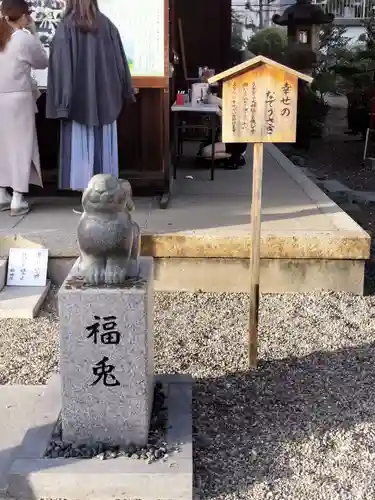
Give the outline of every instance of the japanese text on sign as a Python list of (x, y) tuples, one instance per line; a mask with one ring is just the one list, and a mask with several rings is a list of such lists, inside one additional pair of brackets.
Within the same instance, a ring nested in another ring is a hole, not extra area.
[[(110, 345), (117, 345), (120, 343), (121, 337), (117, 324), (117, 318), (114, 316), (107, 316), (102, 318), (99, 316), (94, 316), (95, 322), (91, 325), (86, 327), (87, 332), (89, 332), (86, 339), (91, 339), (95, 345), (99, 344)], [(94, 386), (101, 382), (107, 387), (115, 387), (120, 385), (120, 383), (113, 372), (115, 371), (115, 366), (111, 364), (108, 356), (103, 356), (103, 358), (93, 366), (92, 371), (95, 378), (91, 385)]]
[(234, 135), (237, 131), (237, 86), (235, 80), (233, 83), (232, 102), (232, 131)]
[(223, 115), (222, 138), (224, 143), (285, 142), (295, 142), (296, 133), (297, 97), (297, 78), (286, 71), (273, 68), (265, 65), (246, 72), (242, 72), (223, 83)]
[(247, 131), (249, 128), (250, 120), (250, 116), (249, 112), (250, 108), (249, 103), (249, 86), (247, 82), (243, 84), (242, 89), (243, 112), (242, 117), (242, 121), (241, 126), (243, 131)]
[(255, 134), (256, 130), (256, 115), (257, 111), (256, 92), (256, 86), (255, 82), (252, 82), (252, 89), (251, 108), (251, 119), (250, 124), (251, 134)]
[(91, 385), (94, 386), (102, 380), (104, 386), (110, 387), (119, 386), (120, 383), (112, 372), (115, 370), (115, 366), (111, 364), (108, 364), (109, 358), (105, 355), (102, 360), (97, 363), (93, 368), (93, 373), (96, 378)]
[(274, 131), (275, 127), (275, 121), (273, 104), (276, 100), (275, 93), (267, 89), (266, 94), (266, 131), (267, 135), (272, 135)]
[(93, 316), (96, 322), (86, 328), (90, 333), (87, 338), (92, 338), (94, 343), (94, 344), (98, 344), (98, 338), (102, 344), (111, 344), (118, 345), (120, 341), (120, 334), (117, 328), (116, 317), (112, 316), (104, 317), (102, 324), (100, 323), (101, 319), (99, 316)]
[(281, 116), (286, 116), (286, 117), (290, 116), (291, 110), (290, 108), (291, 104), (290, 93), (292, 88), (290, 84), (287, 82), (285, 82), (282, 88), (282, 97), (281, 102), (282, 106), (281, 111)]

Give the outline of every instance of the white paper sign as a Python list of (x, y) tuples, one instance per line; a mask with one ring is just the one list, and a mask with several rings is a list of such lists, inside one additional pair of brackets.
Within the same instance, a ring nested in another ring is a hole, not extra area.
[(9, 286), (41, 287), (46, 285), (48, 260), (48, 249), (39, 249), (11, 248), (9, 252), (7, 282), (8, 287)]
[(165, 72), (164, 61), (164, 0), (99, 0), (99, 8), (118, 28), (128, 61), (130, 71), (132, 76), (140, 76), (163, 77)]

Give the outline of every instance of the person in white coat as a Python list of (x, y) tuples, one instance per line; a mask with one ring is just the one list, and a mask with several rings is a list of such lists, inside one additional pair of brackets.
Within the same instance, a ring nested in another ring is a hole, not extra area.
[[(26, 0), (3, 0), (0, 9), (0, 211), (9, 210), (11, 216), (18, 216), (23, 215), (29, 211), (29, 206), (23, 195), (28, 192), (30, 184), (42, 186), (39, 153), (36, 130), (35, 113), (36, 108), (35, 104), (36, 94), (31, 74), (32, 69), (45, 69), (48, 65), (48, 56), (40, 41), (31, 17), (30, 7)], [(6, 188), (11, 188), (13, 192), (11, 197)]]

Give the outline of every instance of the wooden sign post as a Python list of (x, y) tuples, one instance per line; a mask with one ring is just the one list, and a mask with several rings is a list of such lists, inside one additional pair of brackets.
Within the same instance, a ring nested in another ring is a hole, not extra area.
[(296, 122), (297, 110), (298, 78), (311, 83), (312, 78), (262, 56), (257, 56), (248, 61), (232, 68), (209, 79), (210, 84), (223, 81), (223, 109), (222, 142), (227, 143), (253, 143), (253, 169), (251, 219), (250, 297), (249, 334), (249, 340), (248, 351), (250, 368), (255, 369), (257, 365), (258, 323), (259, 310), (260, 256), (261, 226), (261, 207), (263, 164), (263, 143), (292, 143), (296, 141)]

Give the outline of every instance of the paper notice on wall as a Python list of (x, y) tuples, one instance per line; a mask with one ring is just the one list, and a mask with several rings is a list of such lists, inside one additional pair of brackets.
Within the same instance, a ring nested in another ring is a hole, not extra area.
[[(164, 41), (165, 23), (164, 0), (107, 0), (99, 0), (99, 8), (118, 28), (128, 61), (132, 77), (165, 77), (165, 58)], [(62, 18), (65, 7), (65, 0), (30, 0), (34, 11), (33, 15), (38, 33), (42, 43), (48, 52), (57, 27)], [(40, 88), (47, 88), (48, 70), (38, 70), (33, 73)]]
[(100, 10), (111, 19), (118, 29), (122, 40), (128, 61), (132, 76), (142, 76), (163, 77), (165, 72), (164, 61), (164, 0), (138, 0), (135, 2), (128, 0), (99, 0)]

